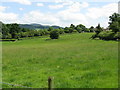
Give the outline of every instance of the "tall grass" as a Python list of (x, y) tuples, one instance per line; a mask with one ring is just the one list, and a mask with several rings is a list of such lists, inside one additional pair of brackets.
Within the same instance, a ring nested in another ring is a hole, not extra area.
[[(92, 40), (88, 38), (93, 34), (87, 33), (84, 33), (80, 34), (69, 34), (61, 35), (59, 40), (49, 40), (49, 37), (38, 38), (21, 40), (16, 42), (3, 42), (3, 67), (2, 65), (3, 71), (3, 82), (7, 82), (13, 84), (18, 84), (30, 87), (37, 88), (46, 88), (47, 86), (47, 80), (49, 76), (55, 77), (54, 78), (54, 87), (57, 88), (117, 88), (118, 86), (118, 65), (117, 67), (118, 61), (118, 42), (114, 41), (113, 41)], [(4, 89), (6, 87), (11, 87), (9, 86), (3, 85)]]

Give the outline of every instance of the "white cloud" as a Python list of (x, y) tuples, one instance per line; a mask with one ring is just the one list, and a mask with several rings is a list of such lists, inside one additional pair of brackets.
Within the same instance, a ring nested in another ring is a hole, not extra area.
[(118, 8), (117, 3), (110, 3), (112, 4), (108, 4), (101, 7), (95, 8), (97, 7), (92, 8), (88, 8), (88, 12), (84, 15), (88, 18), (88, 22), (93, 25), (97, 25), (98, 23), (102, 24), (100, 25), (104, 27), (108, 26), (109, 16), (116, 12), (117, 13), (118, 12)]
[[(67, 8), (64, 10), (59, 11), (56, 13), (55, 14), (51, 12), (52, 13), (45, 13), (38, 11), (32, 11), (24, 15), (22, 20), (20, 20), (27, 23), (31, 22), (32, 23), (38, 23), (45, 24), (54, 25), (67, 26), (71, 24), (72, 23), (76, 25), (81, 23), (86, 24), (88, 23), (85, 16), (81, 13), (80, 12), (81, 9), (84, 8), (88, 7), (88, 4), (86, 3), (82, 3), (76, 2), (72, 3), (68, 2), (69, 3), (62, 3), (62, 5), (67, 5)], [(59, 6), (58, 8), (58, 4), (56, 7), (55, 5), (51, 8), (55, 7), (53, 8), (56, 9), (61, 7), (63, 6)]]
[(0, 11), (5, 11), (6, 7), (2, 6), (0, 6)]
[(114, 13), (114, 12), (118, 12), (118, 8), (117, 3), (111, 3), (113, 4), (109, 4), (98, 8), (89, 8), (87, 13), (86, 14), (87, 16), (93, 19), (96, 19), (102, 17), (107, 17)]
[(51, 9), (59, 9), (65, 6), (61, 4), (59, 5), (49, 5), (48, 7)]
[(45, 5), (42, 3), (36, 3), (38, 4), (36, 5), (41, 7)]
[(20, 11), (25, 10), (23, 8), (19, 8)]
[(31, 5), (31, 4), (30, 0), (10, 0), (8, 1), (15, 2), (26, 5)]
[(9, 23), (18, 22), (19, 21), (18, 16), (18, 14), (12, 13), (6, 13), (5, 11), (7, 7), (1, 6), (0, 7), (0, 21), (4, 22), (5, 23)]
[(55, 16), (50, 13), (48, 14), (43, 13), (39, 11), (32, 11), (30, 12), (26, 14), (25, 13), (21, 21), (23, 20), (22, 24), (23, 23), (36, 23), (47, 24), (52, 25), (53, 24), (57, 24), (55, 23), (60, 21), (55, 17), (53, 17)]
[(19, 22), (18, 17), (18, 15), (14, 13), (8, 13), (0, 12), (0, 20), (5, 23), (11, 23), (15, 22), (13, 23), (17, 22), (18, 23)]
[[(5, 8), (5, 7), (0, 6), (0, 8), (2, 12), (0, 12), (0, 20), (7, 22), (12, 22), (29, 23), (37, 23), (51, 25), (57, 25), (65, 27), (66, 26), (70, 26), (68, 25), (73, 24), (77, 25), (80, 24), (84, 24), (85, 26), (90, 27), (91, 25), (96, 26), (99, 22), (101, 25), (102, 26), (106, 27), (108, 24), (108, 20), (110, 15), (113, 14), (113, 13), (118, 11), (117, 3), (113, 3), (109, 4), (99, 7), (95, 7), (91, 8), (89, 4), (85, 2), (82, 2), (84, 3), (69, 1), (71, 2), (64, 2), (60, 3), (57, 5), (52, 6), (52, 9), (56, 9), (64, 7), (64, 10), (59, 10), (55, 13), (56, 12), (48, 12), (32, 11), (26, 13), (22, 16), (21, 16), (22, 18), (17, 17), (20, 15), (13, 13), (6, 13), (4, 12)], [(86, 12), (83, 11), (86, 10)]]

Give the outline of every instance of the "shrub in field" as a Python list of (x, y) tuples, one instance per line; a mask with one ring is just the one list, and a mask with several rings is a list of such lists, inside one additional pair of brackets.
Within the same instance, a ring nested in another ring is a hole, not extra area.
[(34, 31), (34, 36), (40, 36), (40, 35), (39, 31), (35, 30)]
[(34, 35), (34, 31), (29, 31), (28, 33), (28, 37), (33, 37)]
[(69, 30), (64, 30), (65, 33), (69, 33)]
[(77, 33), (78, 31), (74, 29), (73, 32), (73, 33)]
[(21, 32), (21, 36), (22, 38), (27, 37), (28, 37), (28, 32)]
[(2, 34), (2, 38), (5, 39), (11, 39), (12, 37), (12, 35), (8, 33), (7, 35)]
[(69, 33), (69, 28), (67, 27), (65, 27), (64, 30), (65, 33)]
[(80, 33), (82, 32), (82, 28), (78, 26), (76, 26), (76, 30)]
[(94, 32), (94, 27), (92, 26), (89, 28), (90, 32)]
[(64, 31), (61, 27), (59, 30), (59, 34), (64, 34)]
[(95, 34), (93, 34), (91, 38), (93, 39), (98, 38), (98, 36), (95, 32)]
[(100, 25), (99, 23), (95, 30), (96, 34), (98, 34), (102, 31), (103, 31)]
[(21, 37), (21, 33), (15, 33), (15, 39), (19, 39)]
[(53, 39), (58, 39), (59, 37), (59, 31), (57, 30), (52, 30), (50, 33), (50, 38)]
[(111, 31), (102, 31), (104, 32), (100, 32), (98, 35), (99, 38), (103, 40), (114, 40), (114, 37), (115, 33)]
[(119, 39), (120, 41), (120, 32), (117, 32), (114, 36), (115, 41), (116, 40)]
[(50, 33), (51, 32), (45, 29), (44, 31), (44, 35), (49, 35)]

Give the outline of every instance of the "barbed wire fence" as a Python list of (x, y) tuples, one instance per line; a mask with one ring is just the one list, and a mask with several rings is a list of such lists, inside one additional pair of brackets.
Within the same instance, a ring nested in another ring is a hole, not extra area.
[(29, 87), (16, 84), (12, 84), (4, 82), (0, 82), (2, 84), (8, 85), (14, 87), (18, 87), (27, 88), (31, 88), (33, 87)]
[[(12, 88), (16, 87), (27, 88), (31, 88), (32, 90), (33, 87), (24, 86), (17, 84), (13, 84), (4, 82), (0, 82), (2, 84), (8, 85), (13, 87)], [(52, 77), (48, 77), (48, 90), (53, 90), (53, 78)]]

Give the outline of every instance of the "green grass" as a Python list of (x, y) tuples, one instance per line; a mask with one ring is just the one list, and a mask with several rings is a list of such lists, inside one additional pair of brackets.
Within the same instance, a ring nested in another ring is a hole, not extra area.
[[(81, 34), (69, 34), (61, 35), (59, 40), (49, 40), (49, 37), (38, 38), (30, 39), (26, 39), (15, 42), (3, 42), (3, 67), (2, 65), (3, 71), (3, 82), (5, 82), (13, 84), (19, 84), (19, 85), (31, 87), (36, 88), (47, 88), (47, 80), (49, 76), (54, 77), (54, 88), (117, 88), (118, 86), (118, 58), (118, 42), (114, 41), (92, 40), (88, 38), (91, 37), (92, 33), (83, 33)], [(3, 85), (4, 88), (8, 87), (12, 86)]]

